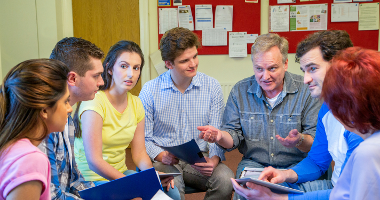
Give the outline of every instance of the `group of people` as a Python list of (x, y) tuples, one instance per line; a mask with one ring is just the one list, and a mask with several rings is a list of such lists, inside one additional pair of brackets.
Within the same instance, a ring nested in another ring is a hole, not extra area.
[[(158, 173), (178, 172), (182, 175), (161, 180), (165, 193), (173, 199), (185, 199), (185, 185), (206, 191), (205, 199), (230, 200), (235, 190), (234, 199), (374, 199), (380, 195), (380, 156), (377, 152), (380, 148), (380, 108), (380, 52), (354, 47), (347, 32), (338, 30), (315, 32), (298, 44), (296, 56), (305, 77), (288, 72), (288, 43), (286, 39), (272, 33), (260, 35), (252, 46), (251, 54), (254, 75), (238, 82), (232, 89), (225, 106), (221, 87), (217, 80), (196, 70), (199, 63), (197, 50), (200, 45), (198, 38), (192, 31), (184, 28), (173, 28), (165, 33), (160, 42), (161, 57), (169, 70), (144, 85), (138, 97), (128, 92), (137, 84), (145, 61), (140, 47), (132, 41), (119, 41), (110, 48), (103, 62), (104, 52), (94, 44), (84, 39), (72, 37), (63, 39), (56, 44), (49, 59), (27, 60), (15, 66), (4, 78), (0, 92), (0, 199), (80, 199), (79, 191), (117, 179), (137, 172), (125, 166), (126, 157), (131, 157), (138, 169), (143, 170), (154, 167)], [(304, 194), (278, 194), (265, 187), (249, 183), (240, 186), (234, 179), (239, 177), (245, 167), (265, 168), (259, 179), (301, 190)], [(180, 145), (194, 138), (207, 162), (192, 165), (176, 157), (161, 147)], [(222, 161), (226, 159), (223, 153), (237, 148), (243, 156), (235, 175)], [(328, 168), (333, 160), (335, 164), (331, 180), (317, 180)], [(132, 150), (129, 156), (126, 150), (130, 145)], [(76, 105), (75, 111), (70, 107)]]

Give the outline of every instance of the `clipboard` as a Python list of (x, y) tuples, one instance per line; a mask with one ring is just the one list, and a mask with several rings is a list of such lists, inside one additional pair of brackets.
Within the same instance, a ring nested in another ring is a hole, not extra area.
[(111, 200), (119, 200), (132, 199), (137, 197), (141, 197), (143, 199), (151, 199), (157, 192), (157, 191), (162, 189), (160, 181), (154, 167), (146, 170), (133, 174), (105, 183), (101, 185), (86, 189), (78, 192), (83, 199), (100, 200), (104, 199)]
[(192, 140), (188, 142), (177, 146), (167, 147), (160, 147), (174, 155), (178, 158), (185, 161), (190, 164), (192, 165), (196, 163), (205, 163), (207, 162), (197, 144), (193, 138)]
[(248, 182), (251, 182), (261, 186), (268, 187), (272, 192), (279, 193), (295, 193), (300, 194), (304, 193), (303, 191), (287, 187), (277, 184), (275, 184), (257, 179), (248, 177), (244, 178), (238, 179), (234, 179), (240, 184), (244, 184)]

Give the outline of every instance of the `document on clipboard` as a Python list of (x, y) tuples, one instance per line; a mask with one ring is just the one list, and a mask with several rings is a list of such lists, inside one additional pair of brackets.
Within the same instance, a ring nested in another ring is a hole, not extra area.
[(154, 167), (146, 170), (117, 179), (94, 187), (79, 191), (80, 196), (84, 199), (99, 200), (105, 199), (112, 200), (119, 200), (132, 199), (137, 197), (141, 197), (143, 199), (152, 199), (153, 195), (154, 197), (158, 191), (162, 189), (160, 181)]
[(183, 160), (192, 165), (196, 163), (205, 163), (207, 162), (197, 144), (193, 138), (192, 140), (188, 142), (177, 146), (167, 147), (160, 147), (169, 152), (178, 158)]

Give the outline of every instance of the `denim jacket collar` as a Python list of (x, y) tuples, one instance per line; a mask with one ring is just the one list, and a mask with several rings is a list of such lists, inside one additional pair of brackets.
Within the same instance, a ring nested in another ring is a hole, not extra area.
[[(286, 72), (285, 71), (284, 84), (284, 85), (281, 96), (283, 97), (288, 93), (296, 93), (298, 90), (298, 88), (295, 83), (290, 73)], [(255, 76), (252, 76), (253, 80), (254, 79), (253, 83), (249, 88), (247, 91), (249, 93), (255, 94), (260, 98), (261, 98), (263, 94), (263, 90), (255, 79)]]

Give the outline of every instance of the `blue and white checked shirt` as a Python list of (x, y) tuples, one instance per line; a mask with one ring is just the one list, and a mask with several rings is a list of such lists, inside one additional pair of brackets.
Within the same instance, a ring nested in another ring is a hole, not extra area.
[(74, 136), (75, 128), (71, 116), (68, 116), (68, 123), (66, 124), (64, 132), (56, 132), (50, 133), (49, 137), (42, 141), (38, 148), (47, 155), (51, 164), (51, 181), (50, 188), (51, 196), (52, 200), (81, 200), (80, 196), (78, 192), (80, 191), (95, 186), (91, 181), (85, 181), (82, 175), (78, 169), (73, 152), (74, 150)]
[(187, 142), (193, 139), (196, 141), (201, 151), (205, 152), (209, 151), (210, 158), (215, 155), (219, 156), (221, 160), (225, 160), (223, 150), (215, 144), (210, 144), (199, 138), (200, 131), (196, 129), (199, 126), (211, 125), (217, 128), (220, 128), (224, 107), (223, 96), (221, 87), (217, 80), (199, 72), (193, 78), (191, 83), (183, 94), (176, 88), (171, 78), (170, 69), (155, 79), (148, 82), (143, 86), (139, 96), (144, 106), (145, 112), (145, 143), (148, 155), (153, 159), (164, 150), (158, 146), (176, 146)]

